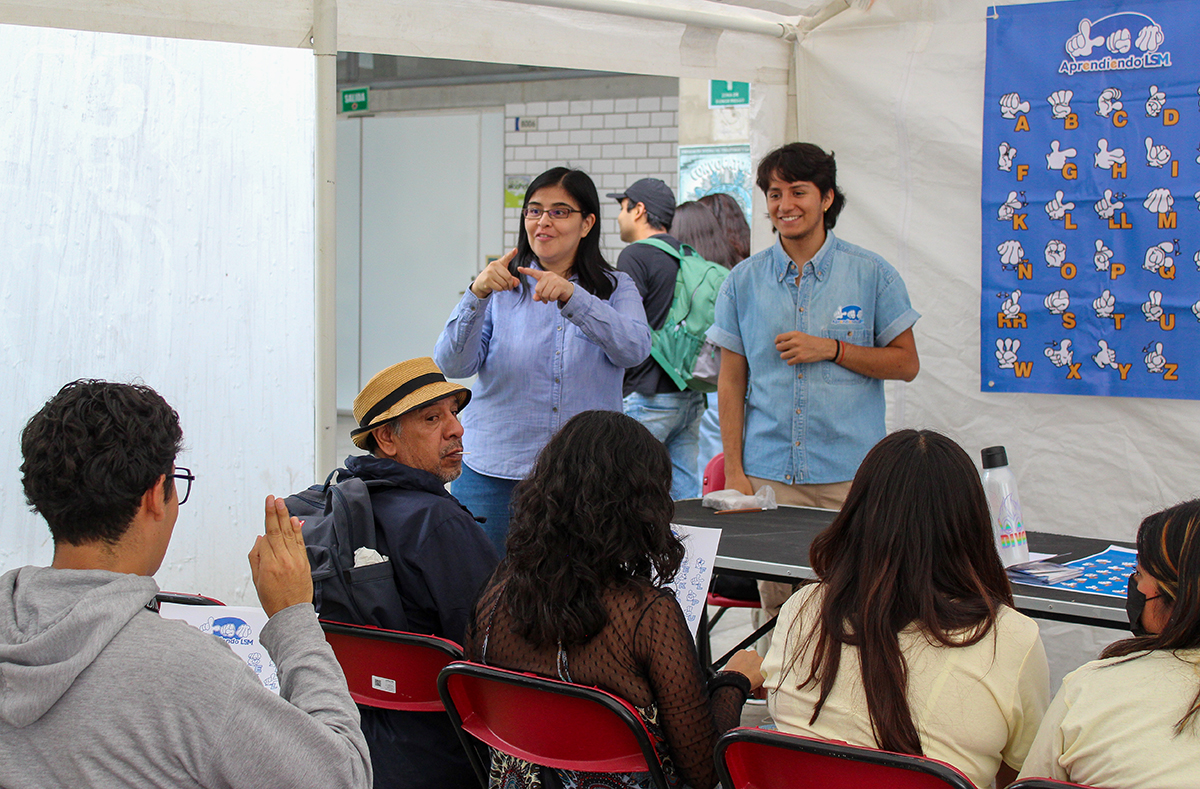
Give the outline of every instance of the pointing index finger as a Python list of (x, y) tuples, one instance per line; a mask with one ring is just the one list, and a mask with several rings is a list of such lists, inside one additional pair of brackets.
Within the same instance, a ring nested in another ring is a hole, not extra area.
[(525, 275), (533, 277), (535, 279), (540, 281), (548, 272), (538, 269), (526, 267), (518, 267), (517, 271)]

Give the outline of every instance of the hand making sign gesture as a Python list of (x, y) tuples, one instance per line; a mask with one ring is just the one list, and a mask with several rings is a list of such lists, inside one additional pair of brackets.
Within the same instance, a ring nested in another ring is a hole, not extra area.
[(556, 302), (566, 304), (574, 293), (575, 285), (565, 278), (554, 272), (524, 267), (518, 267), (518, 272), (535, 279), (537, 283), (533, 296), (534, 300), (547, 303)]
[(511, 290), (519, 285), (519, 280), (510, 273), (509, 266), (518, 249), (514, 248), (500, 258), (492, 261), (480, 272), (472, 283), (470, 289), (477, 298), (483, 299), (488, 297), (492, 292)]
[(282, 498), (267, 496), (265, 504), (265, 534), (259, 535), (248, 557), (260, 602), (268, 617), (295, 604), (313, 602), (313, 588), (310, 567), (301, 530), (302, 524), (299, 518), (290, 516)]
[[(509, 266), (518, 251), (514, 248), (502, 257), (491, 262), (476, 278), (470, 286), (471, 291), (477, 298), (485, 299), (493, 292), (512, 290), (520, 285), (518, 278), (512, 275)], [(566, 303), (574, 293), (575, 285), (559, 274), (550, 271), (525, 267), (517, 267), (519, 273), (533, 278), (537, 283), (533, 292), (534, 301), (549, 303), (554, 302)]]

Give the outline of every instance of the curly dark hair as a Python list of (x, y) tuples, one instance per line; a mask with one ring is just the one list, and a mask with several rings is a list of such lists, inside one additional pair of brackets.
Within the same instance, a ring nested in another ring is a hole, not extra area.
[(55, 543), (78, 545), (99, 541), (117, 543), (137, 513), (141, 497), (165, 474), (164, 492), (168, 499), (173, 489), (172, 468), (183, 439), (177, 414), (157, 392), (147, 386), (83, 379), (67, 384), (28, 421), (21, 434), (23, 462), (20, 468), (27, 503), (47, 520)]
[(672, 467), (668, 451), (643, 425), (619, 412), (587, 411), (572, 417), (541, 451), (530, 475), (514, 488), (506, 557), (499, 570), (504, 587), (501, 601), (511, 612), (519, 635), (535, 645), (561, 642), (563, 648), (587, 642), (604, 628), (608, 618), (601, 598), (606, 589), (639, 582), (668, 583), (674, 579), (684, 555), (682, 543), (669, 527), (675, 509), (670, 493)]
[(824, 214), (824, 225), (826, 230), (832, 230), (846, 201), (845, 195), (836, 185), (836, 164), (833, 152), (827, 153), (819, 147), (810, 143), (790, 143), (768, 153), (760, 163), (757, 170), (757, 184), (764, 194), (768, 192), (771, 179), (776, 177), (785, 182), (807, 181), (815, 185), (823, 198), (828, 193), (833, 192), (833, 202)]

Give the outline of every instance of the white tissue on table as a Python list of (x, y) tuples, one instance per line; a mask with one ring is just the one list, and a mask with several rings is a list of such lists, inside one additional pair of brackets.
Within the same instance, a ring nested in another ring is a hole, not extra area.
[(382, 563), (388, 561), (388, 557), (380, 554), (375, 550), (367, 547), (360, 547), (354, 551), (354, 567), (362, 567)]
[(704, 496), (702, 500), (702, 506), (719, 510), (760, 508), (765, 509), (776, 509), (777, 505), (774, 490), (770, 486), (764, 485), (758, 489), (754, 496), (748, 496), (734, 489), (726, 489), (712, 492)]

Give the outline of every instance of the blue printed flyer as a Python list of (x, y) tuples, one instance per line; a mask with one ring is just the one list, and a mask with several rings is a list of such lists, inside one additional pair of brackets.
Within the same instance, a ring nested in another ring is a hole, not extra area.
[(1075, 579), (1047, 584), (1049, 586), (1122, 598), (1126, 598), (1129, 578), (1136, 568), (1137, 554), (1135, 550), (1110, 545), (1105, 551), (1085, 558), (1066, 563), (1065, 566), (1077, 568), (1083, 571), (1082, 575)]
[(1200, 15), (1193, 0), (1123, 2), (1076, 1), (989, 7), (985, 87), (982, 178), (981, 390), (985, 391), (1196, 399), (1200, 374), (1200, 61), (1194, 42), (1200, 39)]

